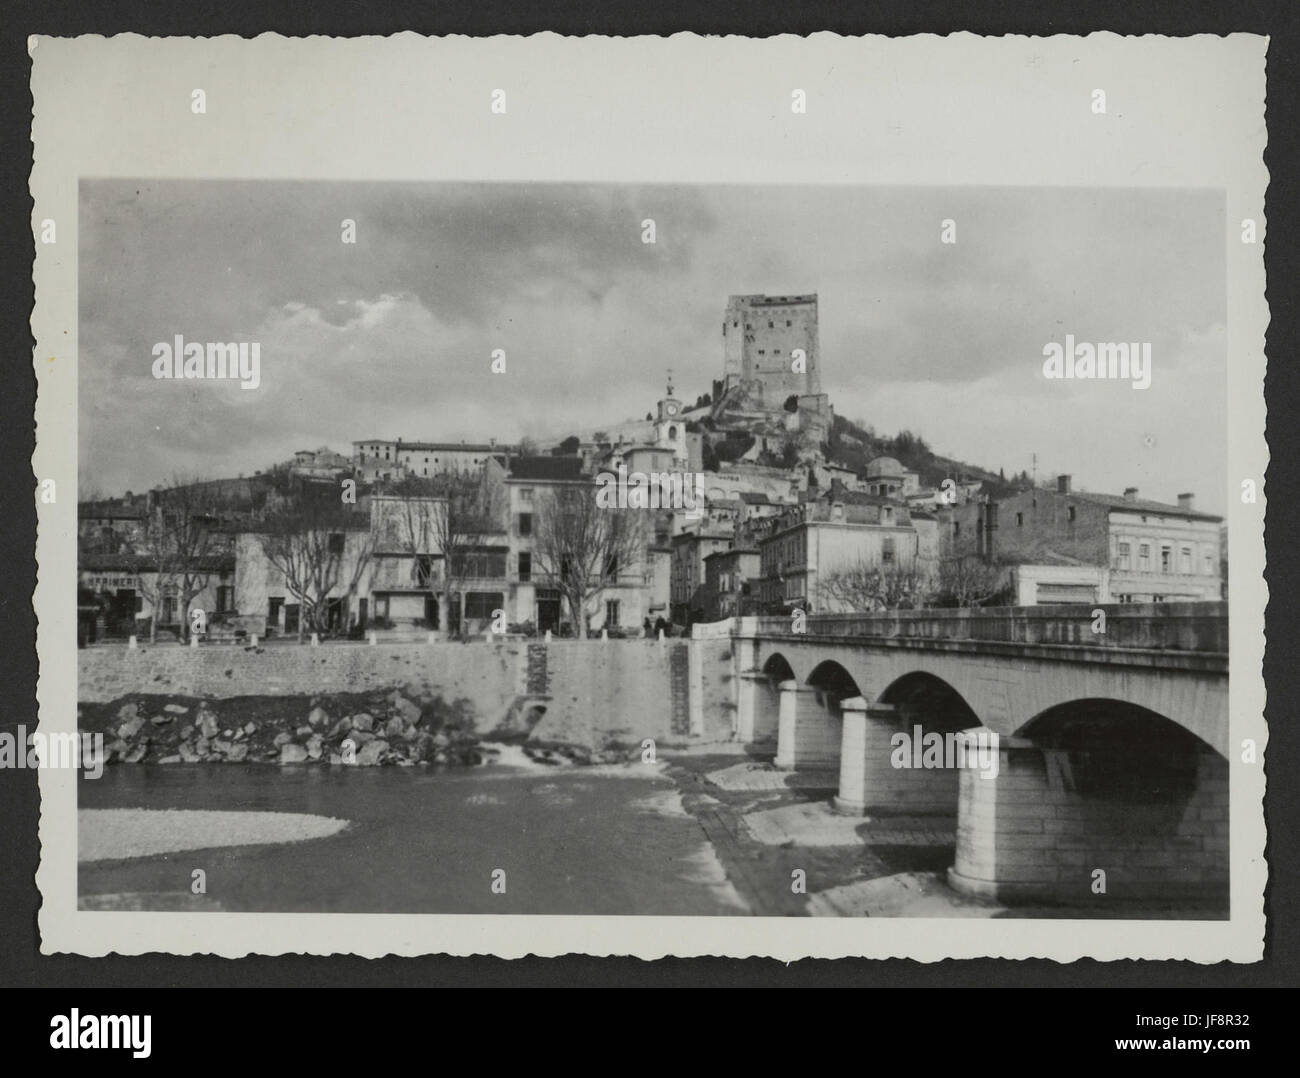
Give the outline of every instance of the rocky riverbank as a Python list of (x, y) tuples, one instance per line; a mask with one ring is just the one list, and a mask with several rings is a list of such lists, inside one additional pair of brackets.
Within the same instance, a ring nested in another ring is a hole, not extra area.
[(163, 695), (134, 694), (104, 704), (81, 704), (77, 720), (81, 732), (104, 734), (106, 763), (188, 764), (205, 762), (357, 766), (476, 765), (492, 752), (484, 742), (518, 741), (529, 756), (542, 763), (596, 763), (623, 759), (626, 754), (618, 750), (596, 751), (580, 746), (529, 742), (527, 729), (516, 720), (482, 735), (468, 700), (446, 701), (440, 697), (415, 699), (400, 690), (314, 696), (250, 696), (210, 699)]

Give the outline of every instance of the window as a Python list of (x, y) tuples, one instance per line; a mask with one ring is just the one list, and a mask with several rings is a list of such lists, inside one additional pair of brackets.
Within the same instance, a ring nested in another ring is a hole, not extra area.
[(1023, 512), (1017, 512), (1015, 515), (1015, 522), (1018, 527), (1022, 527), (1024, 522), (1024, 516)]
[(229, 611), (233, 608), (233, 595), (234, 589), (232, 585), (220, 585), (216, 590), (216, 613), (225, 613)]
[(533, 488), (521, 488), (519, 492), (520, 500), (521, 504), (527, 504), (531, 505), (533, 502)]
[(517, 534), (522, 537), (532, 536), (533, 513), (519, 513), (517, 519)]
[(792, 324), (791, 320), (787, 319), (786, 322), (786, 326), (787, 328), (791, 327)]
[(882, 508), (882, 513), (883, 523), (889, 524), (893, 522), (893, 507), (886, 506)]
[(527, 582), (531, 580), (531, 553), (527, 552), (520, 552), (518, 556), (518, 579), (522, 582)]
[(429, 555), (418, 555), (416, 559), (416, 578), (419, 586), (428, 588), (435, 580), (434, 558)]
[(285, 600), (281, 597), (271, 597), (268, 602), (268, 612), (267, 621), (269, 626), (279, 626), (281, 611)]
[(1150, 571), (1150, 546), (1147, 542), (1139, 544), (1138, 565), (1138, 569), (1143, 572)]
[(882, 550), (882, 563), (887, 564), (893, 563), (895, 558), (895, 541), (893, 537), (887, 537), (883, 539)]
[(620, 604), (619, 600), (607, 600), (605, 606), (605, 627), (617, 627), (620, 623), (619, 608)]
[(1160, 570), (1163, 574), (1172, 572), (1172, 548), (1167, 544), (1162, 544), (1160, 551)]
[(960, 521), (953, 521), (953, 530), (954, 538), (960, 537)]
[(1165, 595), (1155, 594), (1152, 597), (1152, 603), (1161, 603), (1165, 601)]
[(1179, 571), (1184, 574), (1191, 574), (1193, 571), (1192, 548), (1189, 546), (1183, 546), (1180, 551), (1180, 566)]
[(1126, 571), (1130, 568), (1131, 544), (1128, 542), (1120, 542), (1118, 545), (1117, 568)]
[(345, 547), (345, 537), (343, 533), (330, 533), (328, 541), (328, 550), (330, 555), (343, 555)]
[(1210, 550), (1206, 549), (1203, 554), (1203, 570), (1206, 575), (1211, 575), (1215, 574), (1214, 555)]
[(1067, 508), (1067, 520), (1072, 523), (1076, 520), (1076, 507), (1072, 505)]

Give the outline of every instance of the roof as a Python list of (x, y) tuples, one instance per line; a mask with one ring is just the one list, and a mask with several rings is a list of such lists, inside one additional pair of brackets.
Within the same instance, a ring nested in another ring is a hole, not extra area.
[(1072, 491), (1068, 492), (1050, 491), (1065, 497), (1088, 501), (1108, 508), (1133, 512), (1148, 512), (1197, 520), (1221, 522), (1223, 517), (1198, 511), (1145, 499), (1127, 499), (1121, 495)]
[(583, 471), (584, 461), (579, 457), (529, 456), (513, 458), (509, 464), (509, 478), (515, 479), (560, 481), (567, 480), (584, 480), (588, 478)]
[(766, 493), (758, 492), (738, 491), (734, 496), (746, 504), (774, 504)]
[(757, 555), (760, 553), (757, 547), (732, 547), (724, 550), (714, 551), (705, 556), (704, 560), (707, 561), (716, 558), (720, 558), (731, 555), (740, 555), (744, 554)]
[(402, 450), (413, 451), (458, 451), (496, 453), (503, 454), (509, 451), (508, 446), (474, 443), (438, 443), (385, 439), (365, 439), (352, 442), (354, 446), (370, 444), (392, 445)]
[(144, 508), (127, 506), (89, 503), (79, 503), (78, 508), (78, 519), (124, 519), (142, 520), (147, 516)]
[[(78, 567), (79, 572), (129, 572), (133, 573), (157, 571), (156, 560), (147, 555), (130, 553), (96, 554), (79, 554)], [(193, 559), (188, 567), (191, 572), (207, 573), (216, 572), (233, 572), (237, 564), (234, 554), (222, 554)]]
[(897, 459), (887, 456), (880, 456), (869, 461), (866, 466), (866, 474), (871, 477), (886, 476), (900, 476), (906, 471)]

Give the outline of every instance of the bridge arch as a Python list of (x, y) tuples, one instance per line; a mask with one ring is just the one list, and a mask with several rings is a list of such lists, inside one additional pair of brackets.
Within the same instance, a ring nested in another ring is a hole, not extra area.
[(1222, 754), (1183, 724), (1139, 704), (1105, 697), (1084, 697), (1055, 704), (1039, 712), (1002, 745), (997, 781), (985, 785), (969, 779), (965, 791), (975, 818), (995, 821), (983, 836), (971, 827), (959, 832), (954, 871), (956, 881), (1000, 880), (999, 893), (1022, 892), (1084, 905), (1092, 894), (1110, 894), (1124, 899), (1227, 908), (1229, 885), (1228, 842), (1228, 762)]
[(864, 755), (861, 797), (842, 789), (841, 800), (855, 806), (860, 800), (864, 809), (880, 815), (889, 813), (957, 818), (959, 806), (961, 774), (963, 768), (996, 766), (994, 735), (983, 728), (979, 717), (962, 694), (946, 680), (928, 671), (912, 670), (893, 679), (868, 710), (862, 748)]
[(837, 706), (845, 698), (861, 696), (861, 691), (857, 682), (845, 667), (833, 659), (828, 659), (821, 662), (811, 671), (806, 680), (806, 684), (820, 691), (827, 702)]

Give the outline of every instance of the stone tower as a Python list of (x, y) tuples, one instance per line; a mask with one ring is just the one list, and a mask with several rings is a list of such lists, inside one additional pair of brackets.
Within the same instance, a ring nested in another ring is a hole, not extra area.
[(740, 384), (770, 407), (777, 407), (792, 394), (803, 396), (820, 394), (818, 303), (816, 294), (791, 296), (735, 295), (729, 297), (724, 322), (724, 390)]

